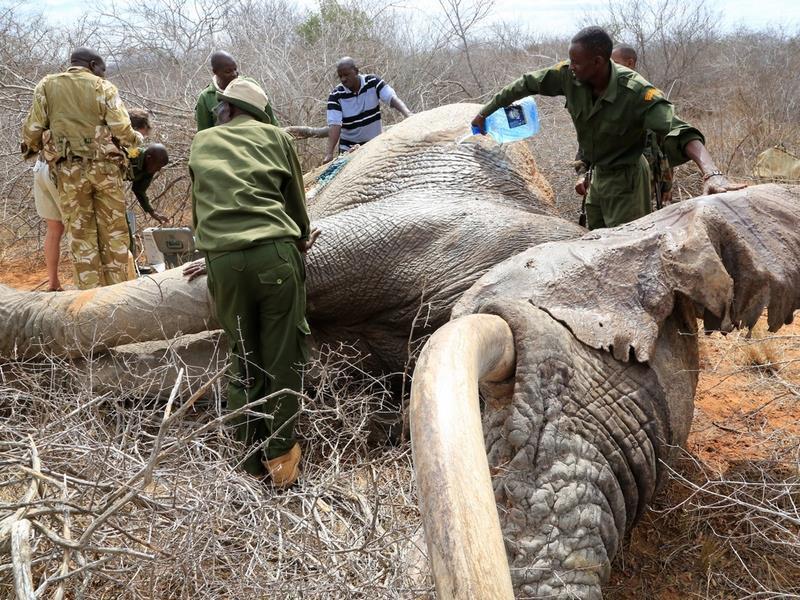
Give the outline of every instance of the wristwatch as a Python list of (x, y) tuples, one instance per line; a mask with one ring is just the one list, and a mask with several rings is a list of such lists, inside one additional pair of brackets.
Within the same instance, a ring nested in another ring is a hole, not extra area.
[(703, 175), (703, 180), (704, 182), (713, 177), (718, 176), (724, 176), (724, 174), (720, 171), (717, 170), (710, 172)]

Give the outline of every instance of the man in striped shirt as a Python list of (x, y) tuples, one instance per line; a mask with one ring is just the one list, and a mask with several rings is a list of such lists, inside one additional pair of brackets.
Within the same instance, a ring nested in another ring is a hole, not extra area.
[(408, 118), (412, 114), (392, 88), (379, 77), (371, 74), (361, 75), (353, 59), (349, 57), (343, 57), (336, 64), (337, 74), (341, 82), (330, 94), (327, 105), (328, 147), (324, 162), (328, 162), (334, 158), (337, 148), (345, 153), (355, 146), (367, 142), (382, 132), (380, 102), (389, 105)]

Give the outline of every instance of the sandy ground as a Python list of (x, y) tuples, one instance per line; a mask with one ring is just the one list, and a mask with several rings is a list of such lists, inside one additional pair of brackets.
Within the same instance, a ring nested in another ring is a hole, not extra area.
[[(713, 490), (729, 490), (726, 486), (711, 486), (708, 481), (727, 480), (800, 479), (798, 442), (800, 435), (800, 323), (794, 323), (773, 334), (765, 332), (762, 319), (750, 340), (741, 331), (725, 336), (716, 333), (700, 338), (701, 368), (693, 425), (685, 455), (653, 506), (623, 544), (605, 592), (608, 599), (739, 598), (747, 595), (735, 587), (756, 588), (754, 579), (773, 583), (766, 588), (793, 587), (800, 583), (800, 564), (775, 552), (775, 547), (752, 542), (751, 510), (734, 502), (721, 501)], [(43, 264), (32, 261), (25, 263), (0, 265), (0, 283), (27, 290), (44, 287), (46, 276)], [(67, 258), (62, 262), (62, 283), (69, 288), (72, 280)], [(705, 491), (698, 492), (694, 486), (706, 485)]]

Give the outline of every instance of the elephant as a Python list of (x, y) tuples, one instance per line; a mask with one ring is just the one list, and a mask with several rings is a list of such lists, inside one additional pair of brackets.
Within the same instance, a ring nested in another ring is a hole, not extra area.
[[(788, 321), (800, 302), (800, 236), (794, 225), (800, 215), (800, 188), (768, 185), (683, 202), (629, 225), (590, 233), (556, 215), (552, 191), (539, 172), (528, 144), (497, 145), (488, 138), (463, 138), (477, 104), (447, 106), (416, 114), (340, 161), (337, 174), (308, 190), (310, 215), (324, 233), (307, 258), (308, 313), (316, 345), (351, 342), (370, 358), (370, 368), (383, 373), (400, 371), (409, 359), (409, 342), (430, 335), (414, 369), (411, 397), (411, 434), (421, 511), (436, 589), (440, 598), (597, 597), (621, 540), (656, 493), (665, 462), (689, 434), (698, 365), (696, 316), (703, 316), (709, 329), (752, 325), (768, 305), (771, 330)], [(177, 270), (97, 290), (51, 294), (0, 289), (0, 357), (34, 355), (40, 351), (78, 356), (127, 343), (163, 339), (216, 327), (203, 280), (190, 282)]]
[[(469, 131), (468, 124), (478, 105), (459, 103), (413, 115), (350, 155), (334, 179), (308, 190), (311, 220), (323, 233), (306, 259), (308, 309), (315, 345), (348, 342), (356, 346), (378, 372), (395, 372), (405, 367), (413, 319), (424, 306), (424, 324), (417, 327), (420, 338), (446, 322), (455, 300), (481, 275), (500, 260), (542, 242), (579, 237), (585, 230), (558, 218), (552, 190), (538, 170), (530, 148), (524, 143), (501, 146), (487, 138), (475, 137), (462, 144), (455, 141)], [(0, 357), (36, 354), (43, 349), (50, 353), (81, 357), (125, 344), (166, 339), (216, 328), (204, 281), (187, 282), (176, 269), (115, 286), (54, 294), (21, 292), (0, 285)]]
[[(657, 491), (667, 465), (689, 434), (699, 367), (697, 318), (703, 318), (706, 331), (753, 326), (767, 307), (770, 332), (790, 322), (800, 303), (800, 186), (765, 185), (682, 202), (624, 226), (592, 232), (576, 240), (544, 243), (497, 264), (464, 293), (452, 311), (453, 319), (430, 337), (416, 365), (411, 394), (411, 435), (421, 514), (439, 598), (539, 598), (598, 598), (624, 534), (631, 529)], [(478, 397), (480, 381), (484, 381), (485, 408), (481, 414)]]

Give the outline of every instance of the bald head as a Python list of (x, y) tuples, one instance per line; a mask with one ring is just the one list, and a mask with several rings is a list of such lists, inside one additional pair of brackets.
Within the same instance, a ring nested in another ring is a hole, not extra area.
[(637, 56), (637, 52), (632, 46), (625, 44), (619, 44), (613, 47), (611, 58), (615, 62), (633, 70), (636, 68)]
[(213, 74), (215, 75), (218, 84), (221, 89), (226, 89), (229, 83), (238, 77), (238, 66), (233, 56), (227, 52), (223, 51), (215, 51), (210, 58), (210, 62)]
[(70, 62), (71, 66), (83, 67), (90, 69), (97, 77), (105, 77), (106, 66), (104, 61), (97, 51), (86, 47), (81, 47), (74, 50), (70, 56)]
[(166, 147), (161, 144), (155, 143), (149, 145), (144, 152), (144, 168), (148, 174), (155, 174), (168, 164), (169, 158)]
[(355, 61), (352, 57), (346, 56), (339, 59), (336, 64), (337, 75), (343, 85), (347, 88), (356, 93), (360, 88), (360, 81), (358, 68)]
[(339, 59), (336, 64), (336, 68), (337, 70), (343, 67), (346, 68), (353, 68), (358, 69), (355, 61), (352, 57), (346, 56)]

